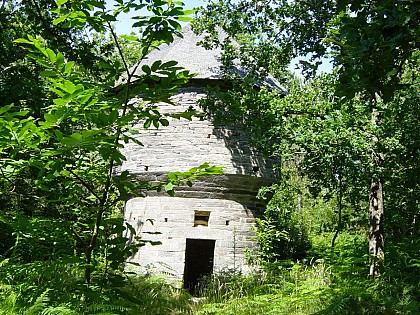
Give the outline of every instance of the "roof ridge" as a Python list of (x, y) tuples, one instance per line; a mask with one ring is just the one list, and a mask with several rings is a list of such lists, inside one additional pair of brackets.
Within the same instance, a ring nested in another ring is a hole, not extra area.
[[(189, 23), (182, 30), (182, 37), (176, 37), (173, 42), (169, 44), (165, 43), (160, 45), (150, 52), (145, 59), (130, 69), (136, 68), (135, 76), (143, 74), (142, 67), (145, 64), (150, 65), (159, 60), (165, 62), (175, 60), (179, 66), (188, 70), (196, 75), (193, 79), (222, 80), (226, 78), (223, 68), (222, 57), (222, 51), (221, 47), (215, 47), (212, 49), (207, 49), (198, 43), (203, 40), (205, 35), (196, 35)], [(273, 76), (269, 75), (259, 82), (266, 87), (273, 90), (279, 90), (284, 93), (288, 92)], [(245, 77), (247, 73), (246, 69), (238, 63), (234, 68), (232, 72), (238, 74), (242, 77)], [(220, 30), (220, 35), (224, 31)]]

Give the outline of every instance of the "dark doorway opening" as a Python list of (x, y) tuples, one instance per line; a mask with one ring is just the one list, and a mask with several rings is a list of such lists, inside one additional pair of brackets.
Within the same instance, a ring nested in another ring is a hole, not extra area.
[(213, 270), (214, 252), (215, 244), (215, 240), (199, 239), (186, 239), (185, 263), (184, 272), (184, 286), (191, 294), (195, 294), (198, 288), (200, 279), (204, 276), (211, 275)]

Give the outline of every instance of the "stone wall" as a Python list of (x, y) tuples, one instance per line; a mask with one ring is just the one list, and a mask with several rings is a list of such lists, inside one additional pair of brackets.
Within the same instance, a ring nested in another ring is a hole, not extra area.
[[(143, 148), (131, 142), (125, 146), (124, 153), (127, 157), (127, 161), (123, 165), (121, 170), (128, 170), (132, 173), (154, 173), (161, 174), (173, 171), (185, 171), (206, 162), (211, 162), (216, 165), (225, 167), (225, 173), (247, 175), (266, 178), (275, 178), (277, 175), (271, 162), (267, 161), (248, 145), (246, 135), (235, 128), (224, 126), (215, 126), (207, 119), (201, 120), (195, 116), (191, 121), (184, 119), (169, 118), (169, 126), (158, 129), (152, 127), (147, 130), (141, 130), (137, 138), (144, 144)], [(177, 105), (165, 104), (159, 104), (160, 113), (168, 113), (183, 112), (192, 107), (198, 110), (198, 101), (205, 96), (203, 88), (188, 87), (183, 89), (170, 100)]]
[[(254, 237), (255, 218), (264, 207), (264, 202), (256, 198), (257, 190), (264, 185), (268, 185), (277, 177), (272, 162), (265, 159), (249, 146), (246, 135), (236, 128), (225, 126), (216, 126), (209, 120), (195, 117), (191, 120), (169, 118), (170, 125), (159, 129), (151, 128), (145, 131), (139, 126), (140, 132), (137, 138), (145, 145), (142, 147), (130, 142), (123, 151), (127, 159), (119, 171), (127, 170), (144, 180), (153, 181), (163, 180), (168, 172), (188, 170), (205, 162), (224, 167), (225, 175), (204, 177), (194, 181), (192, 187), (185, 186), (176, 188), (174, 197), (152, 191), (145, 193), (145, 197), (131, 199), (126, 203), (125, 220), (135, 228), (138, 236), (146, 240), (158, 241), (163, 244), (154, 246), (148, 244), (129, 260), (140, 264), (142, 270), (171, 275), (175, 279), (182, 279), (185, 267), (187, 239), (198, 240), (213, 240), (215, 245), (214, 252), (213, 270), (217, 272), (230, 269), (246, 273), (249, 267), (246, 263), (245, 249), (256, 247)], [(198, 101), (205, 96), (204, 89), (190, 86), (180, 90), (172, 99), (174, 104), (159, 104), (160, 113), (172, 113), (185, 111), (189, 108), (199, 109)], [(208, 226), (193, 224), (196, 212), (209, 212)]]
[[(160, 241), (162, 245), (146, 245), (130, 260), (142, 264), (142, 270), (154, 273), (163, 273), (168, 275), (172, 278), (181, 280), (183, 276), (185, 255), (186, 239), (202, 239), (215, 240), (214, 259), (213, 271), (234, 270), (246, 273), (249, 267), (246, 262), (245, 248), (253, 249), (255, 245), (253, 239), (255, 222), (252, 212), (246, 210), (241, 204), (231, 200), (170, 197), (156, 196), (150, 197), (136, 198), (129, 201), (126, 206), (126, 219), (136, 230), (138, 236), (145, 240)], [(194, 211), (210, 211), (208, 226), (194, 226)]]

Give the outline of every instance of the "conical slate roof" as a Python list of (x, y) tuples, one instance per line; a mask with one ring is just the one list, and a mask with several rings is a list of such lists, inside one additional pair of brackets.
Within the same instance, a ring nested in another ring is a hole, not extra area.
[[(186, 25), (182, 31), (183, 37), (176, 37), (171, 44), (163, 44), (149, 54), (146, 59), (140, 62), (140, 66), (138, 66), (135, 75), (142, 75), (142, 64), (152, 65), (154, 62), (159, 60), (163, 62), (172, 61), (177, 61), (179, 66), (188, 70), (196, 75), (193, 79), (220, 80), (224, 80), (224, 75), (222, 69), (222, 64), (221, 60), (222, 50), (218, 47), (208, 50), (198, 44), (205, 36), (195, 34), (190, 25)], [(278, 90), (286, 94), (286, 89), (273, 77), (270, 75), (263, 79), (261, 84), (272, 90)], [(246, 69), (237, 65), (233, 71), (243, 77), (246, 75)], [(220, 37), (224, 36), (221, 32)]]

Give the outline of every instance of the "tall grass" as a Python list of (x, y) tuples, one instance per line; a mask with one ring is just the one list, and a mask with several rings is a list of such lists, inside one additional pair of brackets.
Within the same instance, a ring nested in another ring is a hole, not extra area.
[[(420, 267), (415, 263), (416, 259), (410, 247), (410, 255), (406, 254), (412, 260), (393, 259), (391, 251), (388, 256), (389, 262), (393, 267), (383, 274), (382, 278), (373, 280), (368, 278), (368, 257), (365, 252), (365, 236), (359, 233), (355, 234), (344, 232), (337, 238), (335, 247), (331, 249), (332, 232), (313, 237), (312, 250), (308, 253), (307, 260), (293, 263), (278, 262), (264, 265), (261, 271), (246, 276), (242, 276), (234, 273), (215, 276), (208, 278), (200, 292), (205, 298), (201, 305), (195, 306), (195, 314), (204, 315), (247, 315), (268, 314), (307, 315), (312, 314), (323, 315), (360, 315), (364, 314), (381, 315), (392, 315), (396, 314), (411, 315), (420, 314), (420, 285), (418, 280), (420, 276)], [(396, 265), (395, 260), (400, 261), (400, 265)], [(405, 256), (400, 251), (398, 256)], [(410, 266), (409, 261), (414, 261)]]
[(405, 247), (398, 244), (389, 244), (386, 271), (380, 279), (372, 280), (367, 277), (368, 258), (365, 252), (365, 240), (364, 235), (344, 232), (338, 236), (334, 249), (330, 248), (332, 234), (315, 235), (312, 239), (312, 248), (308, 253), (307, 259), (296, 262), (285, 261), (273, 263), (264, 263), (259, 270), (247, 275), (242, 275), (235, 272), (225, 272), (206, 278), (199, 290), (200, 298), (196, 304), (191, 302), (191, 297), (188, 293), (165, 282), (164, 278), (145, 276), (139, 276), (114, 273), (100, 282), (99, 269), (96, 284), (86, 289), (83, 280), (83, 270), (70, 261), (36, 262), (29, 264), (15, 264), (6, 260), (0, 263), (0, 315), (41, 315), (58, 314), (83, 315), (87, 314), (162, 315), (192, 314), (199, 315), (259, 315), (263, 314), (296, 315), (359, 315), (363, 314), (382, 315), (420, 315), (420, 265), (418, 261), (419, 242), (415, 240)]
[(288, 268), (274, 266), (270, 268), (247, 276), (231, 275), (214, 276), (208, 279), (206, 286), (200, 291), (206, 298), (205, 302), (197, 308), (196, 314), (243, 314), (247, 315), (256, 314), (310, 314), (321, 310), (324, 303), (325, 291), (331, 283), (331, 272), (321, 260), (308, 265), (297, 263)]
[(83, 270), (79, 269), (77, 265), (64, 262), (54, 261), (56, 262), (36, 262), (24, 265), (20, 264), (4, 263), (0, 272), (0, 315), (26, 315), (39, 314), (43, 315), (60, 314), (82, 315), (87, 314), (113, 314), (136, 315), (142, 314), (159, 315), (191, 314), (192, 310), (189, 300), (190, 294), (165, 282), (163, 278), (118, 274), (114, 274), (106, 279), (106, 283), (100, 282), (87, 288), (83, 280)]

